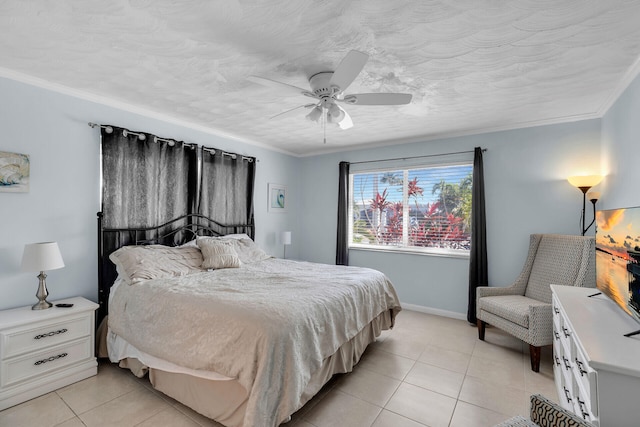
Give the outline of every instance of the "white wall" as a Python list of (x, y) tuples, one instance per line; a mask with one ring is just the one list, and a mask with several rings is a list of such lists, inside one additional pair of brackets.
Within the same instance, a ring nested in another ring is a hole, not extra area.
[(637, 77), (604, 116), (602, 122), (602, 155), (603, 171), (606, 175), (603, 185), (602, 203), (600, 208), (611, 209), (640, 206), (640, 189), (638, 185), (639, 181), (640, 155), (640, 77)]
[(298, 159), (262, 148), (109, 107), (0, 77), (0, 151), (18, 152), (30, 155), (31, 164), (30, 193), (12, 193), (0, 192), (0, 309), (36, 303), (37, 273), (24, 273), (19, 270), (24, 244), (43, 241), (58, 241), (66, 267), (48, 272), (47, 282), (51, 300), (78, 295), (97, 301), (97, 245), (96, 214), (99, 210), (99, 130), (88, 127), (87, 122), (104, 123), (152, 133), (161, 136), (219, 148), (234, 152), (257, 157), (255, 204), (256, 241), (271, 254), (282, 257), (282, 246), (277, 244), (275, 237), (279, 231), (293, 230), (293, 245), (287, 249), (287, 256), (296, 257), (298, 233), (298, 209), (294, 198), (286, 214), (267, 213), (267, 183), (271, 182), (287, 185), (291, 195), (298, 193)]
[[(424, 155), (471, 150), (477, 145), (488, 149), (484, 156), (488, 241), (489, 279), (492, 285), (507, 286), (518, 276), (526, 257), (529, 233), (555, 233), (580, 234), (579, 220), (583, 193), (568, 184), (565, 177), (581, 173), (600, 173), (600, 119), (567, 124), (539, 127), (380, 148), (346, 152), (306, 158), (302, 160), (301, 195), (301, 230), (306, 231), (300, 241), (300, 257), (312, 261), (331, 263), (335, 261), (335, 235), (337, 212), (337, 178), (339, 161), (356, 161)], [(396, 254), (351, 250), (349, 264), (380, 269), (392, 280), (403, 302), (466, 315), (468, 280), (468, 260), (421, 255)]]

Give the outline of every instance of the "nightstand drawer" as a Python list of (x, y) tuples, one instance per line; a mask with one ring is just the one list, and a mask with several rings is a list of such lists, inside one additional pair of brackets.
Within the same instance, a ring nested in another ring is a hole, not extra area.
[(0, 387), (6, 387), (11, 386), (21, 381), (53, 371), (93, 357), (93, 349), (91, 335), (82, 339), (72, 342), (52, 347), (42, 351), (31, 353), (27, 355), (10, 359), (6, 359), (0, 362)]
[(92, 321), (93, 312), (61, 319), (56, 322), (48, 321), (10, 329), (0, 332), (0, 345), (3, 349), (2, 354), (2, 358), (6, 359), (14, 356), (31, 352), (50, 347), (65, 342), (91, 335)]

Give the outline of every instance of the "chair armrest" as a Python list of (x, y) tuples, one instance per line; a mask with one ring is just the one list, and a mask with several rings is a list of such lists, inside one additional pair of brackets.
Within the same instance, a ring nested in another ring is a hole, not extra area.
[(539, 304), (529, 306), (529, 339), (528, 343), (537, 346), (542, 346), (551, 344), (553, 341), (553, 327), (552, 304), (541, 303)]
[(476, 288), (476, 293), (478, 298), (483, 297), (490, 296), (513, 295), (522, 295), (516, 288), (512, 286), (508, 287), (498, 287), (480, 286)]
[(530, 413), (531, 422), (532, 421), (541, 427), (553, 427), (561, 425), (565, 426), (586, 427), (593, 427), (591, 424), (581, 418), (570, 412), (565, 410), (556, 404), (550, 401), (543, 396), (535, 394), (530, 397), (531, 402)]
[(476, 289), (476, 309), (479, 311), (480, 304), (479, 303), (480, 298), (490, 296), (515, 295), (521, 295), (521, 293), (515, 286), (503, 287), (478, 286)]

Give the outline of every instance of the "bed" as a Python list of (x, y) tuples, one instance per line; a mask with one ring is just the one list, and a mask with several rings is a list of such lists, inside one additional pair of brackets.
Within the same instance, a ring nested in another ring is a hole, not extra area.
[(245, 225), (224, 226), (202, 217), (184, 218), (158, 227), (120, 230), (102, 228), (99, 215), (100, 315), (106, 319), (101, 328), (109, 359), (139, 376), (148, 374), (154, 388), (226, 426), (274, 426), (285, 422), (321, 389), (334, 374), (351, 371), (368, 345), (385, 329), (390, 329), (401, 307), (392, 284), (382, 273), (366, 268), (336, 266), (276, 259), (265, 254), (253, 241), (253, 228)]

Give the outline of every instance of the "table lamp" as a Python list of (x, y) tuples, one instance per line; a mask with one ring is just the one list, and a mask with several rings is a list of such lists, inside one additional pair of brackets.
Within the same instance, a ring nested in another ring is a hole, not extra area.
[(282, 258), (286, 259), (286, 246), (290, 245), (291, 243), (291, 235), (292, 235), (291, 231), (285, 231), (280, 233), (280, 240), (284, 247), (284, 257)]
[(28, 272), (34, 271), (39, 271), (38, 280), (39, 278), (39, 286), (36, 295), (39, 302), (32, 306), (32, 310), (38, 310), (51, 308), (52, 304), (46, 300), (48, 293), (46, 285), (46, 277), (45, 270), (52, 270), (61, 268), (65, 266), (57, 242), (44, 242), (25, 245), (23, 255), (21, 269)]

